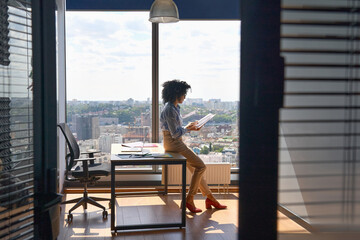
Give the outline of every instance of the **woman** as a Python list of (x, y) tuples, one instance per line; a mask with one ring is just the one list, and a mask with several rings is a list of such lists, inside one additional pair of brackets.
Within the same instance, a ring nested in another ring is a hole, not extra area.
[(201, 129), (196, 127), (196, 122), (189, 123), (186, 127), (182, 127), (182, 118), (180, 114), (180, 108), (179, 104), (183, 103), (186, 96), (187, 92), (191, 87), (185, 81), (173, 80), (172, 81), (168, 81), (163, 84), (162, 98), (165, 105), (160, 117), (160, 125), (163, 132), (164, 140), (164, 147), (166, 151), (174, 152), (178, 152), (187, 159), (187, 166), (191, 173), (193, 173), (188, 194), (186, 198), (186, 206), (190, 211), (194, 213), (203, 211), (200, 209), (195, 207), (194, 202), (194, 196), (197, 192), (199, 187), (204, 197), (207, 196), (206, 202), (206, 208), (209, 209), (213, 206), (218, 209), (223, 209), (228, 206), (221, 205), (215, 198), (211, 192), (203, 176), (206, 169), (204, 162), (188, 147), (184, 143), (182, 140), (182, 135), (191, 131), (198, 131)]

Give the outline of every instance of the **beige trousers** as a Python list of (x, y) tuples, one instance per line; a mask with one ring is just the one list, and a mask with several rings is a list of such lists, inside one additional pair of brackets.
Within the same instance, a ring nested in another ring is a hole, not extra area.
[(203, 196), (210, 194), (211, 192), (203, 176), (206, 170), (206, 166), (202, 160), (187, 146), (183, 142), (181, 137), (176, 139), (172, 138), (172, 137), (169, 131), (163, 131), (164, 141), (164, 147), (165, 151), (173, 152), (177, 152), (184, 156), (187, 160), (187, 167), (192, 174), (191, 182), (189, 188), (188, 195), (192, 195), (192, 196), (196, 194), (199, 188)]

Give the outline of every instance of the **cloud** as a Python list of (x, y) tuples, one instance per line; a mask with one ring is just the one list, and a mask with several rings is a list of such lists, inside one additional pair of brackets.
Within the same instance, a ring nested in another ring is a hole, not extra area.
[[(151, 97), (151, 24), (148, 20), (148, 12), (67, 12), (66, 18), (67, 56), (67, 88), (68, 99), (93, 100), (123, 100), (131, 97), (138, 100), (144, 100)], [(189, 82), (192, 86), (193, 90), (190, 97), (207, 99), (212, 98), (220, 98), (224, 100), (238, 100), (239, 92), (239, 57), (240, 37), (238, 21), (182, 21), (175, 24), (163, 24), (159, 25), (160, 41), (160, 83), (170, 79), (181, 79)]]
[(160, 42), (164, 42), (160, 49), (161, 53), (160, 62), (160, 82), (175, 78), (179, 78), (188, 82), (192, 85), (193, 92), (190, 97), (200, 97), (205, 99), (214, 98), (219, 98), (223, 100), (238, 100), (239, 94), (239, 62), (240, 54), (239, 49), (240, 45), (239, 26), (240, 23), (235, 21), (201, 21), (197, 22), (191, 21), (184, 21), (175, 26), (165, 26), (161, 29)]

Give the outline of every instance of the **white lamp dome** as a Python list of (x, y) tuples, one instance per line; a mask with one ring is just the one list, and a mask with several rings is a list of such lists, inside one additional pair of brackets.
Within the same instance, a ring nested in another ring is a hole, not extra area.
[(152, 5), (150, 11), (150, 16), (149, 21), (155, 23), (165, 23), (178, 22), (179, 20), (179, 16), (178, 9), (175, 3), (171, 0), (155, 0)]

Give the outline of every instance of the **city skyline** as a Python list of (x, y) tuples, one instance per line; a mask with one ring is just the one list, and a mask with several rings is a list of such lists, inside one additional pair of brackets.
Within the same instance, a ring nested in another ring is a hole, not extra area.
[[(80, 102), (125, 102), (131, 100), (129, 99), (133, 99), (135, 101), (141, 102), (145, 102), (150, 101), (151, 103), (151, 99), (149, 98), (145, 100), (141, 100), (132, 98), (128, 98), (128, 99), (107, 100), (96, 100), (78, 99), (68, 99), (67, 102), (79, 101)], [(207, 102), (211, 100), (219, 100), (222, 102), (239, 102), (239, 98), (238, 100), (234, 100), (224, 101), (220, 98), (210, 98), (206, 99), (200, 98), (194, 98), (186, 97), (184, 101), (184, 103), (187, 101), (193, 101), (191, 100), (201, 99), (202, 101)], [(159, 103), (162, 103), (162, 99), (159, 99)]]

